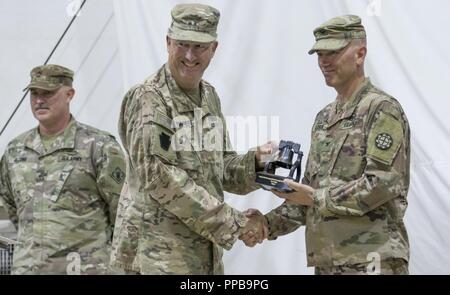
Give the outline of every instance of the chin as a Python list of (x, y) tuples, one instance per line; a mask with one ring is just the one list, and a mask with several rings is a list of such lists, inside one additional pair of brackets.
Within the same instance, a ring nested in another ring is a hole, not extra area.
[(182, 72), (182, 74), (183, 78), (189, 80), (197, 80), (200, 76), (201, 78), (201, 72), (200, 74), (199, 70), (186, 70)]
[(43, 115), (35, 114), (35, 118), (40, 122), (43, 122), (44, 123), (50, 119), (50, 116), (47, 115)]
[(45, 118), (45, 116), (43, 115), (39, 115), (41, 114), (34, 113), (34, 117), (38, 120), (41, 120)]

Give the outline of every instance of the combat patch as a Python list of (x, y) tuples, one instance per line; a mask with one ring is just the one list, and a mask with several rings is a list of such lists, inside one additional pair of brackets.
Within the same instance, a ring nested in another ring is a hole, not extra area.
[(168, 151), (170, 147), (171, 143), (171, 141), (170, 136), (163, 132), (161, 132), (159, 136), (160, 144), (163, 150)]
[(171, 119), (167, 116), (157, 111), (150, 122), (151, 124), (150, 128), (148, 129), (149, 135), (151, 139), (149, 145), (149, 150), (150, 154), (158, 156), (166, 160), (171, 163), (175, 163), (176, 159), (176, 155), (172, 147), (171, 139), (174, 132), (171, 128)]
[(368, 143), (367, 156), (386, 165), (391, 165), (401, 145), (403, 138), (403, 128), (401, 122), (400, 122), (390, 115), (381, 112), (374, 123), (368, 137)]

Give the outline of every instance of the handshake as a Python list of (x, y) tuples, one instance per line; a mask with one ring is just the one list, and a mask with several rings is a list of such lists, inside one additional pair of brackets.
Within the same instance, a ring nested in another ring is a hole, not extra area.
[[(299, 183), (301, 160), (303, 154), (300, 150), (300, 145), (289, 141), (281, 141), (279, 146), (276, 141), (270, 141), (256, 149), (255, 158), (256, 169), (265, 169), (261, 178), (268, 178), (273, 181), (281, 183), (276, 187), (283, 187), (282, 191), (273, 189), (272, 187), (267, 188), (278, 197), (284, 199), (286, 203), (304, 206), (314, 206), (314, 189), (308, 185)], [(269, 232), (269, 226), (267, 218), (257, 209), (249, 209), (244, 212), (249, 221), (243, 229), (239, 237), (248, 247), (252, 247), (268, 238)], [(289, 178), (279, 177), (275, 175), (275, 171), (278, 166), (291, 169)], [(292, 164), (294, 153), (298, 154), (296, 162)], [(293, 175), (297, 170), (297, 176), (294, 182)], [(269, 166), (270, 171), (266, 171)], [(278, 150), (278, 154), (274, 153)]]
[(251, 247), (255, 246), (258, 243), (262, 243), (268, 237), (269, 231), (269, 225), (267, 219), (259, 210), (255, 209), (249, 209), (244, 212), (246, 216), (249, 220), (246, 225), (243, 229), (239, 239), (243, 241), (246, 246)]
[[(268, 238), (269, 230), (269, 226), (267, 218), (257, 209), (249, 209), (244, 212), (249, 220), (238, 238), (245, 243), (246, 246), (252, 247), (256, 245), (256, 243), (261, 243)], [(290, 193), (285, 193), (273, 190), (272, 191), (275, 195), (282, 199), (284, 199), (287, 204), (292, 204), (309, 207), (314, 206), (314, 189), (307, 185), (298, 183), (290, 179), (285, 179), (284, 183), (294, 191)]]

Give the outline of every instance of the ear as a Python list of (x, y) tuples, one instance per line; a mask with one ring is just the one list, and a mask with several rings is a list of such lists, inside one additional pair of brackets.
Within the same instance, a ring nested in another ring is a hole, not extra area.
[(67, 97), (67, 103), (69, 103), (71, 101), (75, 94), (75, 89), (73, 88), (69, 88), (71, 89), (68, 89), (66, 93)]
[(212, 56), (210, 57), (213, 57), (218, 46), (218, 42), (217, 41), (213, 41), (215, 42), (212, 44), (212, 50), (211, 48), (212, 52)]
[(168, 54), (169, 52), (169, 47), (171, 43), (171, 41), (172, 41), (170, 37), (166, 35), (166, 44)]
[(356, 61), (358, 66), (361, 66), (364, 62), (367, 52), (367, 47), (365, 46), (361, 46), (357, 51), (356, 55), (357, 59), (357, 61)]

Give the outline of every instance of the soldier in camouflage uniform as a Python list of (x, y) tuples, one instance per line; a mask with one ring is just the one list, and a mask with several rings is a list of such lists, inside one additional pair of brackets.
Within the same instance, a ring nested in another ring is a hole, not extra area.
[[(318, 113), (312, 129), (310, 151), (302, 184), (286, 181), (296, 192), (289, 194), (275, 193), (287, 201), (266, 215), (269, 228), (269, 240), (290, 233), (302, 225), (306, 225), (306, 237), (308, 266), (315, 266), (316, 274), (408, 274), (409, 249), (408, 238), (403, 219), (407, 205), (407, 195), (409, 184), (410, 150), (410, 132), (407, 118), (398, 101), (373, 85), (364, 74), (364, 61), (366, 54), (366, 35), (359, 16), (347, 15), (329, 20), (314, 30), (316, 42), (309, 54), (317, 53), (319, 65), (327, 84), (337, 91), (337, 98)], [(254, 210), (248, 216), (261, 214)]]
[(125, 166), (123, 154), (119, 145), (113, 136), (105, 132), (77, 122), (70, 114), (69, 105), (75, 92), (72, 87), (73, 71), (58, 65), (45, 65), (34, 68), (31, 72), (31, 83), (26, 88), (30, 89), (32, 113), (39, 122), (38, 127), (26, 132), (14, 139), (9, 143), (1, 160), (1, 174), (0, 197), (6, 207), (9, 217), (18, 231), (18, 240), (13, 257), (12, 274), (108, 274), (111, 242), (118, 201), (125, 177)]
[(130, 89), (123, 100), (119, 125), (120, 136), (126, 151), (127, 165), (127, 178), (119, 205), (111, 262), (133, 273), (150, 274), (223, 274), (222, 248), (230, 249), (241, 233), (252, 233), (260, 230), (261, 225), (225, 203), (223, 190), (238, 194), (246, 194), (258, 188), (255, 184), (255, 169), (262, 167), (261, 156), (265, 153), (270, 154), (272, 146), (268, 145), (240, 156), (227, 148), (230, 144), (221, 110), (220, 101), (214, 87), (202, 79), (203, 72), (208, 66), (217, 46), (216, 29), (219, 19), (219, 11), (213, 7), (197, 4), (179, 4), (172, 9), (172, 24), (166, 37), (169, 59), (157, 72), (142, 83)]
[(2, 202), (2, 200), (0, 197), (0, 236), (3, 236), (7, 238), (14, 239), (16, 238), (16, 231), (13, 224), (12, 224), (6, 211), (6, 209)]

